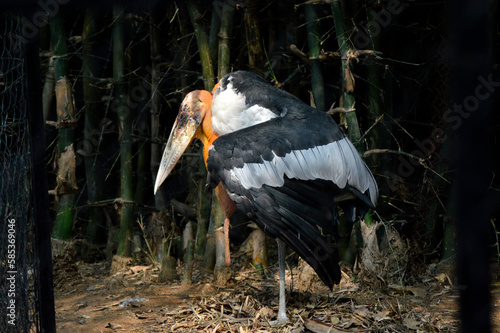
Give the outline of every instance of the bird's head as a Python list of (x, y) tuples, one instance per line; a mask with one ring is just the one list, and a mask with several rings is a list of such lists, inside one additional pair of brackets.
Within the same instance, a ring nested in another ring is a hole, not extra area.
[(182, 103), (165, 148), (157, 175), (154, 190), (155, 195), (160, 186), (172, 170), (194, 138), (198, 138), (207, 146), (211, 135), (211, 110), (212, 95), (208, 91), (202, 90), (197, 90), (187, 94)]

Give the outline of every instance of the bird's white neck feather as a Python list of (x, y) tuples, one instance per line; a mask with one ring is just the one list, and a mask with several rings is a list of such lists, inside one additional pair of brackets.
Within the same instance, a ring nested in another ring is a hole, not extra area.
[(247, 106), (244, 94), (240, 92), (237, 93), (233, 88), (232, 83), (228, 83), (226, 89), (215, 94), (212, 104), (212, 128), (214, 132), (221, 136), (251, 126), (267, 121), (278, 116), (278, 115), (267, 109), (258, 105)]

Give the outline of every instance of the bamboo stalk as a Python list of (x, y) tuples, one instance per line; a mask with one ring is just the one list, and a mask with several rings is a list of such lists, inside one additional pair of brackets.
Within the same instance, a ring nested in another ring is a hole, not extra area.
[[(150, 161), (150, 140), (149, 140), (151, 120), (151, 114), (148, 110), (149, 101), (146, 97), (147, 90), (144, 87), (144, 81), (150, 81), (149, 72), (149, 65), (146, 68), (136, 72), (139, 74), (134, 80), (130, 80), (128, 91), (133, 92), (140, 87), (144, 96), (131, 94), (130, 112), (134, 115), (133, 128), (135, 136), (135, 141), (136, 147), (134, 151), (136, 163), (134, 171), (136, 176), (135, 181), (134, 201), (141, 205), (145, 204), (151, 194), (151, 188), (148, 187), (152, 185), (150, 176), (148, 173), (148, 165)], [(145, 39), (132, 48), (134, 57), (130, 57), (131, 64), (129, 68), (143, 68), (148, 61), (146, 54), (143, 49), (147, 47)]]
[(320, 37), (318, 25), (318, 21), (314, 5), (309, 4), (305, 6), (305, 16), (308, 35), (309, 55), (309, 60), (311, 68), (311, 78), (312, 90), (316, 107), (317, 109), (325, 111), (324, 85), (320, 59), (319, 60), (321, 47), (320, 44)]
[[(210, 217), (206, 241), (204, 257), (202, 266), (206, 273), (213, 272), (215, 265), (216, 252), (215, 235), (214, 224), (214, 220)], [(212, 206), (214, 201), (218, 200), (212, 200)]]
[[(162, 155), (162, 145), (156, 142), (159, 136), (160, 122), (161, 98), (159, 93), (160, 67), (161, 58), (160, 51), (160, 34), (158, 29), (158, 25), (160, 20), (158, 16), (159, 12), (154, 10), (150, 11), (151, 22), (150, 27), (150, 41), (151, 63), (151, 106), (150, 110), (151, 116), (151, 144), (150, 167), (152, 178), (152, 184), (155, 183), (158, 170)], [(155, 203), (155, 207), (159, 210), (164, 210), (167, 208), (167, 204), (164, 192), (160, 189), (154, 197)]]
[(218, 2), (213, 2), (213, 8), (210, 26), (210, 30), (208, 38), (208, 41), (210, 53), (210, 58), (214, 67), (216, 66), (217, 59), (218, 55), (218, 35), (220, 28), (221, 22), (221, 18), (219, 14), (222, 14), (220, 10), (218, 10)]
[[(213, 200), (217, 202), (212, 202), (212, 216), (214, 219), (214, 225), (215, 231), (214, 235), (215, 245), (215, 255), (216, 255), (214, 272), (215, 278), (219, 285), (225, 284), (232, 274), (226, 262), (226, 239), (229, 239), (229, 235), (224, 233), (230, 230), (224, 230), (224, 222), (225, 218), (218, 200)], [(234, 11), (234, 5), (229, 1), (225, 1), (222, 5), (221, 24), (219, 35), (218, 56), (218, 77), (221, 78), (230, 72), (230, 47), (229, 43), (232, 30)]]
[[(331, 3), (336, 33), (341, 59), (342, 94), (342, 101), (339, 105), (347, 110), (354, 110), (355, 99), (353, 94), (354, 88), (354, 79), (350, 67), (350, 58), (352, 53), (348, 39), (346, 37), (346, 30), (340, 0), (333, 0)], [(353, 142), (357, 142), (361, 136), (356, 114), (355, 112), (348, 112), (341, 115), (347, 124), (349, 139)], [(362, 148), (359, 144), (357, 148), (361, 153)]]
[(265, 270), (268, 266), (268, 262), (267, 243), (265, 234), (258, 228), (251, 232), (249, 237), (252, 248), (252, 264), (256, 270), (259, 275), (264, 276), (265, 274)]
[(51, 116), (51, 111), (53, 104), (54, 99), (55, 81), (54, 59), (51, 57), (47, 68), (47, 72), (45, 77), (45, 81), (43, 87), (42, 98), (43, 116), (45, 121), (49, 120)]
[[(120, 5), (115, 5), (113, 9), (114, 24), (113, 27), (113, 75), (115, 83), (115, 94), (116, 110), (118, 114), (120, 133), (120, 158), (121, 170), (120, 174), (121, 188), (121, 199), (125, 202), (131, 202), (133, 199), (133, 172), (131, 131), (132, 127), (130, 113), (126, 104), (126, 87), (124, 77), (125, 66), (124, 63), (124, 54), (125, 50), (124, 43), (124, 8)], [(121, 218), (118, 249), (116, 254), (127, 257), (130, 256), (132, 243), (131, 238), (134, 214), (132, 205), (124, 204), (121, 208)]]
[[(207, 193), (204, 186), (198, 186), (198, 200), (197, 205), (198, 209), (196, 237), (195, 240), (195, 254), (200, 257), (204, 255), (206, 247), (207, 239), (208, 226), (210, 218), (211, 203), (212, 197), (211, 193)], [(200, 154), (199, 167), (198, 171), (200, 175), (198, 181), (199, 185), (202, 185), (206, 178), (207, 173), (205, 165), (202, 154)]]
[[(331, 3), (335, 29), (341, 58), (342, 96), (340, 106), (347, 110), (354, 110), (355, 102), (354, 93), (354, 78), (351, 71), (350, 64), (350, 58), (353, 53), (349, 41), (346, 37), (346, 29), (340, 0), (333, 0)], [(342, 261), (352, 265), (357, 254), (358, 250), (362, 248), (362, 237), (356, 237), (361, 234), (359, 223), (354, 223), (354, 229), (352, 224), (344, 221), (344, 225), (338, 227), (346, 233), (350, 230), (351, 237), (349, 242), (349, 246), (345, 249), (339, 248), (339, 253), (344, 252)], [(343, 119), (347, 125), (348, 135), (349, 139), (353, 142), (358, 142), (361, 137), (357, 117), (355, 112), (341, 113), (341, 119)], [(362, 145), (357, 145), (358, 152), (362, 153)], [(339, 242), (340, 245), (345, 242)]]
[(84, 135), (85, 143), (83, 149), (85, 153), (84, 158), (86, 177), (86, 184), (89, 206), (89, 214), (86, 238), (89, 244), (98, 243), (105, 240), (105, 231), (103, 227), (105, 224), (102, 208), (91, 205), (103, 199), (104, 176), (101, 156), (98, 150), (102, 109), (99, 90), (96, 86), (101, 68), (96, 56), (96, 48), (97, 42), (96, 37), (97, 29), (96, 25), (100, 20), (96, 12), (88, 11), (85, 15), (82, 37), (82, 63), (83, 85), (83, 92), (85, 104), (85, 122)]
[(195, 2), (191, 0), (186, 2), (191, 20), (195, 33), (200, 56), (201, 60), (203, 77), (204, 82), (205, 90), (212, 91), (215, 84), (214, 79), (214, 73), (212, 61), (210, 55), (210, 51), (207, 34), (203, 26), (202, 21), (202, 16)]
[[(245, 14), (244, 12), (245, 29), (247, 41), (249, 68), (259, 68), (264, 67), (264, 50), (261, 41), (261, 36), (259, 27), (259, 23), (254, 2), (247, 0), (245, 2)], [(253, 242), (254, 247), (254, 251), (252, 251), (252, 263), (258, 273), (264, 275), (264, 268), (267, 268), (268, 264), (267, 255), (267, 244), (265, 235), (263, 231), (259, 229), (254, 230), (252, 239), (257, 240)]]
[(194, 247), (193, 228), (193, 224), (190, 220), (186, 225), (183, 233), (184, 251), (184, 273), (182, 283), (185, 284), (192, 284), (192, 273), (194, 258)]
[(234, 11), (234, 6), (230, 1), (225, 1), (223, 5), (221, 22), (221, 26), (219, 34), (218, 55), (218, 78), (220, 79), (225, 75), (230, 72), (231, 68), (230, 57), (230, 49), (229, 42), (231, 38), (232, 32), (233, 21)]
[[(214, 273), (217, 283), (223, 285), (230, 276), (230, 268), (220, 261), (223, 260), (225, 251), (220, 249), (220, 244), (224, 244), (223, 240), (224, 236), (223, 231), (220, 230), (224, 223), (224, 216), (218, 200), (212, 200), (211, 217), (213, 221), (214, 229), (208, 230), (214, 230), (213, 239), (209, 233), (207, 241), (207, 246), (205, 254), (204, 267), (206, 268), (212, 265), (212, 258), (208, 258), (215, 252), (215, 264)], [(211, 60), (207, 34), (202, 24), (202, 17), (194, 1), (187, 1), (188, 9), (195, 33), (201, 61), (205, 90), (212, 91), (214, 84), (213, 65)], [(211, 197), (215, 197), (214, 191)], [(214, 241), (214, 248), (211, 246)], [(211, 251), (215, 248), (214, 252)], [(222, 232), (222, 241), (221, 239)]]
[[(215, 280), (217, 285), (225, 285), (228, 280), (231, 276), (231, 272), (230, 267), (226, 266), (225, 259), (225, 250), (224, 223), (224, 214), (218, 200), (212, 200), (211, 218), (214, 222), (214, 229), (215, 251), (215, 261), (214, 274)], [(215, 192), (213, 195), (215, 196)]]
[(58, 135), (58, 166), (56, 194), (58, 199), (57, 213), (54, 228), (53, 237), (59, 239), (66, 240), (70, 239), (73, 221), (75, 198), (75, 191), (77, 190), (76, 179), (76, 167), (75, 150), (73, 145), (74, 137), (74, 128), (76, 121), (76, 116), (70, 82), (68, 78), (67, 50), (65, 32), (63, 23), (60, 12), (50, 20), (51, 40), (53, 51), (55, 79), (56, 83), (55, 88), (57, 113)]
[(258, 17), (256, 13), (255, 2), (250, 0), (246, 0), (245, 3), (244, 19), (245, 23), (245, 31), (247, 42), (249, 62), (249, 68), (264, 68), (264, 52), (263, 47), (261, 41), (262, 40), (259, 27), (259, 22)]

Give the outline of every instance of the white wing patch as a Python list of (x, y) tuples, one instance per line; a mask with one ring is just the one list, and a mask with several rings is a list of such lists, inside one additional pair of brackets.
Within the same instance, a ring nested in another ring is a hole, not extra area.
[(214, 132), (221, 136), (238, 130), (264, 122), (276, 117), (278, 116), (268, 109), (258, 105), (246, 106), (246, 98), (241, 92), (237, 93), (233, 88), (232, 83), (229, 83), (225, 90), (218, 90), (213, 99), (211, 108), (212, 112), (212, 128)]
[(339, 188), (343, 188), (348, 184), (363, 193), (370, 189), (370, 199), (374, 205), (378, 194), (377, 186), (371, 173), (348, 138), (343, 139), (321, 146), (314, 147), (309, 149), (293, 151), (280, 158), (274, 154), (274, 158), (270, 161), (262, 161), (262, 163), (247, 163), (243, 167), (230, 170), (231, 176), (237, 178), (245, 189), (259, 188), (264, 184), (275, 187), (283, 186), (285, 177), (306, 180), (322, 179), (334, 182)]

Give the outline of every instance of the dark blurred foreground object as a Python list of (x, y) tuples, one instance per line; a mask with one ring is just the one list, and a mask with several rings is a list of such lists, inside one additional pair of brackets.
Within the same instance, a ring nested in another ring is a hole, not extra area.
[(462, 332), (489, 332), (491, 328), (490, 316), (491, 310), (489, 286), (490, 282), (490, 254), (488, 236), (490, 232), (492, 215), (497, 197), (490, 187), (494, 176), (489, 155), (491, 149), (487, 140), (490, 112), (494, 107), (500, 86), (500, 79), (492, 68), (491, 55), (492, 49), (490, 32), (494, 9), (494, 1), (472, 1), (460, 0), (450, 2), (451, 24), (451, 45), (453, 70), (451, 81), (452, 95), (450, 108), (454, 110), (454, 116), (459, 117), (461, 122), (454, 136), (455, 154), (453, 167), (457, 169), (453, 190), (452, 207), (456, 207), (454, 213), (457, 223), (457, 271), (460, 290), (460, 315)]
[(38, 42), (38, 31), (28, 31), (22, 18), (32, 16), (35, 9), (31, 6), (21, 10), (0, 8), (0, 89), (0, 188), (0, 263), (0, 274), (2, 281), (0, 288), (0, 332), (56, 332), (53, 289), (51, 245), (45, 155), (44, 124), (42, 113)]

